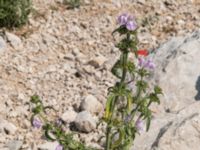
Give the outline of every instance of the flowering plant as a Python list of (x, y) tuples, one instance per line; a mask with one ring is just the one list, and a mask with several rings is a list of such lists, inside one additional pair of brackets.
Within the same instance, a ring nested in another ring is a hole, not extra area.
[[(151, 104), (155, 102), (160, 103), (158, 95), (163, 93), (162, 92), (159, 86), (155, 86), (153, 91), (150, 90), (148, 84), (146, 77), (150, 75), (150, 70), (154, 70), (155, 65), (151, 59), (147, 59), (148, 51), (146, 50), (138, 50), (137, 45), (138, 42), (137, 37), (137, 25), (135, 20), (133, 16), (127, 14), (123, 14), (118, 17), (118, 24), (120, 25), (113, 33), (118, 33), (123, 37), (121, 41), (117, 44), (117, 48), (121, 51), (121, 55), (119, 59), (114, 65), (111, 71), (119, 79), (114, 86), (109, 88), (108, 93), (109, 95), (107, 100), (105, 113), (104, 115), (104, 119), (107, 124), (106, 137), (106, 150), (129, 150), (132, 145), (136, 135), (136, 133), (140, 133), (143, 129), (143, 122), (147, 121), (146, 122), (146, 129), (148, 132), (152, 116), (151, 110), (149, 108)], [(129, 57), (130, 52), (134, 54), (134, 61), (130, 61)]]
[[(74, 139), (73, 137), (75, 133), (68, 133), (65, 131), (65, 127), (61, 119), (57, 119), (56, 121), (52, 121), (48, 120), (47, 115), (47, 111), (50, 110), (56, 111), (52, 108), (54, 107), (47, 106), (45, 107), (39, 97), (40, 96), (35, 95), (31, 97), (31, 102), (35, 105), (33, 109), (32, 110), (33, 114), (31, 118), (31, 120), (32, 126), (38, 129), (41, 128), (44, 130), (44, 134), (47, 139), (47, 140), (54, 141), (58, 141), (59, 143), (56, 148), (55, 150), (95, 150), (95, 149), (85, 146), (84, 144)], [(55, 117), (58, 118), (60, 117)]]
[[(119, 79), (114, 86), (108, 89), (108, 94), (109, 94), (106, 105), (105, 112), (103, 119), (107, 123), (106, 136), (106, 141), (105, 150), (129, 150), (132, 145), (137, 133), (141, 133), (144, 129), (144, 122), (146, 122), (146, 130), (148, 131), (152, 117), (152, 113), (149, 107), (153, 103), (160, 103), (158, 95), (163, 93), (159, 86), (154, 86), (154, 90), (150, 90), (148, 85), (147, 78), (155, 67), (155, 65), (151, 59), (147, 59), (148, 51), (143, 49), (144, 50), (138, 50), (137, 45), (138, 42), (137, 37), (137, 25), (134, 17), (127, 14), (122, 14), (118, 19), (119, 26), (113, 33), (118, 33), (124, 38), (115, 46), (121, 51), (121, 55), (111, 70), (113, 74)], [(31, 101), (34, 105), (32, 118), (31, 119), (32, 125), (36, 128), (43, 128), (45, 136), (48, 140), (55, 141), (55, 140), (59, 142), (59, 144), (56, 148), (56, 150), (95, 150), (95, 148), (91, 148), (86, 146), (80, 142), (74, 140), (73, 135), (75, 133), (66, 133), (62, 120), (59, 119), (55, 122), (49, 121), (46, 116), (47, 116), (47, 110), (54, 110), (53, 108), (48, 106), (44, 107), (40, 99), (37, 95), (31, 96)], [(132, 61), (129, 56), (132, 52), (134, 57)]]

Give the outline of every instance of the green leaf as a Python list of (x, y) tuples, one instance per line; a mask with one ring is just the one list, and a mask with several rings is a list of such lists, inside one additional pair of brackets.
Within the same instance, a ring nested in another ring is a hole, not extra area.
[(43, 125), (43, 129), (45, 130), (45, 136), (48, 140), (53, 141), (57, 140), (56, 139), (50, 136), (52, 135), (50, 133), (52, 132), (53, 128), (51, 124), (47, 123), (44, 127)]
[(32, 109), (32, 112), (35, 114), (40, 114), (38, 113), (42, 112), (43, 109), (41, 105), (40, 105), (36, 106), (36, 107)]
[(122, 68), (120, 60), (118, 60), (114, 65), (111, 70), (112, 74), (121, 79), (122, 77)]
[[(118, 129), (119, 138), (112, 144), (112, 148), (110, 149), (114, 149), (117, 148), (121, 143), (122, 145), (122, 142), (124, 138), (124, 131), (122, 129)], [(114, 135), (112, 139), (116, 136)], [(115, 134), (115, 133), (114, 132), (114, 134)]]
[(148, 83), (147, 82), (143, 80), (138, 80), (140, 81), (137, 81), (136, 85), (139, 89), (140, 88), (141, 91), (146, 92), (146, 90), (148, 87)]
[(155, 94), (163, 94), (162, 90), (159, 86), (155, 86), (154, 89)]
[(115, 98), (115, 97), (113, 94), (109, 96), (106, 103), (106, 111), (105, 109), (104, 119), (107, 121), (110, 117), (112, 113), (111, 110), (113, 102)]
[(148, 131), (150, 127), (152, 117), (151, 112), (150, 110), (149, 113), (147, 117), (146, 127), (146, 131)]
[(135, 64), (133, 62), (129, 61), (127, 63), (127, 68), (130, 74), (131, 73), (133, 75), (135, 74), (133, 74), (135, 71)]
[(112, 33), (112, 35), (115, 35), (113, 34), (117, 32), (121, 35), (126, 34), (128, 31), (125, 26), (120, 26), (119, 28), (115, 29)]
[(160, 101), (157, 95), (158, 94), (152, 93), (150, 95), (149, 94), (150, 102), (158, 102), (156, 103), (160, 104)]
[(132, 97), (130, 93), (127, 95), (127, 111), (130, 112), (131, 111), (132, 101)]
[(32, 97), (31, 95), (31, 100), (30, 101), (35, 104), (40, 103), (41, 103), (41, 101), (38, 95), (33, 95)]

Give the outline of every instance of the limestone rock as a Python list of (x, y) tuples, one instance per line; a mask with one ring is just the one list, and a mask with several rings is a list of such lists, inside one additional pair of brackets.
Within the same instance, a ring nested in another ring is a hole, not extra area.
[(16, 49), (20, 48), (22, 46), (22, 42), (20, 38), (17, 36), (11, 33), (7, 32), (5, 33), (8, 41), (10, 42), (11, 46), (12, 46)]
[(90, 59), (89, 64), (95, 67), (96, 68), (98, 68), (104, 64), (107, 60), (104, 56), (100, 55), (96, 57), (94, 57), (91, 61)]
[(87, 132), (87, 133), (90, 132), (96, 128), (96, 122), (95, 120), (90, 113), (86, 111), (83, 111), (79, 113), (76, 118), (75, 121), (76, 128), (80, 131)]
[(82, 102), (80, 108), (81, 106), (81, 110), (85, 110), (93, 114), (97, 114), (101, 112), (102, 112), (103, 108), (103, 106), (97, 99), (97, 98), (92, 95), (88, 95)]
[(163, 112), (155, 115), (152, 121), (150, 129), (148, 133), (143, 133), (139, 136), (137, 136), (134, 142), (133, 150), (138, 150), (136, 149), (145, 150), (198, 150), (200, 132), (200, 128), (199, 124), (200, 120), (200, 109), (199, 111), (200, 103), (197, 101), (200, 100), (200, 71), (200, 58), (199, 60), (200, 55), (199, 51), (200, 43), (200, 31), (197, 31), (192, 34), (184, 38), (174, 38), (159, 48), (154, 56), (153, 56), (157, 66), (153, 79), (163, 89), (164, 95), (161, 99), (161, 107), (166, 108)]
[(7, 148), (8, 146), (9, 150), (19, 150), (21, 147), (23, 143), (22, 141), (15, 140), (11, 140), (13, 141), (9, 141), (7, 144)]
[(6, 120), (1, 119), (0, 122), (0, 132), (4, 132), (4, 131), (8, 134), (15, 134), (16, 130), (17, 132), (17, 127), (12, 123), (11, 123)]
[(200, 135), (199, 131), (200, 129), (199, 123), (200, 121), (200, 111), (199, 109), (200, 105), (197, 101), (195, 103), (187, 107), (176, 114), (163, 114), (156, 118), (152, 120), (152, 126), (148, 132), (136, 137), (135, 144), (133, 148), (133, 150), (138, 150), (136, 149), (145, 150), (194, 150), (198, 150), (199, 149), (198, 144), (200, 141), (199, 137)]
[(66, 122), (69, 123), (74, 121), (77, 115), (77, 113), (72, 109), (70, 109), (68, 110), (62, 114), (61, 119)]
[(162, 101), (165, 108), (165, 110), (173, 111), (177, 111), (188, 105), (192, 103), (196, 100), (200, 100), (200, 58), (200, 30), (185, 38), (174, 38), (168, 42), (158, 49), (156, 54), (154, 55), (154, 59), (156, 63), (157, 67), (156, 72), (155, 70), (154, 80), (160, 85), (164, 92), (164, 97), (162, 97)]
[(59, 144), (56, 140), (55, 142), (47, 142), (38, 146), (38, 149), (41, 150), (55, 150), (56, 148)]

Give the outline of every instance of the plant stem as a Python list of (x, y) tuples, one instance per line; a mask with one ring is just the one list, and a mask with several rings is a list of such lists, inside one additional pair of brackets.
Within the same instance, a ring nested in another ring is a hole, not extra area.
[[(126, 68), (127, 62), (128, 54), (127, 50), (123, 52), (122, 55), (123, 68), (122, 77), (120, 82), (120, 86), (121, 88), (126, 78), (127, 70), (127, 66)], [(111, 123), (112, 125), (113, 112), (110, 118), (109, 121), (109, 122), (107, 126), (106, 137), (106, 150), (112, 150), (110, 149), (111, 145), (111, 137), (110, 135), (112, 126)], [(115, 106), (117, 101), (119, 97), (117, 95), (114, 100), (114, 103), (112, 105), (112, 111), (114, 111)], [(130, 37), (130, 36), (128, 34), (127, 39), (128, 41)]]

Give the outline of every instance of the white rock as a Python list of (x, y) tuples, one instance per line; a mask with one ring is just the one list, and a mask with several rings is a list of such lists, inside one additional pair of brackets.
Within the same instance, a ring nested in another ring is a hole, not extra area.
[(156, 72), (155, 70), (154, 80), (160, 85), (164, 92), (164, 97), (162, 97), (163, 106), (171, 111), (177, 111), (192, 103), (196, 100), (200, 100), (200, 58), (200, 30), (190, 35), (185, 38), (174, 38), (168, 42), (158, 49), (154, 57), (157, 67)]
[(8, 131), (8, 134), (15, 134), (16, 130), (17, 132), (17, 128), (14, 124), (7, 122), (9, 123), (6, 123), (4, 128), (7, 133)]
[(77, 116), (75, 120), (75, 124), (76, 128), (80, 131), (86, 132), (90, 132), (96, 128), (96, 122), (95, 120), (90, 113), (86, 111), (81, 111), (83, 112), (80, 112)]
[(139, 136), (137, 136), (132, 150), (186, 150), (199, 150), (199, 144), (200, 140), (199, 138), (200, 132), (199, 134), (200, 126), (200, 118), (199, 113), (200, 115), (200, 109), (199, 111), (200, 104), (197, 102), (193, 104), (182, 110), (176, 114), (163, 114), (156, 118), (152, 120), (151, 127), (149, 131), (150, 132), (143, 133)]
[(9, 122), (6, 120), (1, 119), (0, 122), (0, 132), (4, 132), (4, 131), (8, 134), (15, 134), (16, 130), (17, 132), (17, 127), (13, 124)]
[(200, 134), (200, 108), (200, 103), (197, 101), (200, 100), (200, 55), (199, 51), (200, 43), (200, 31), (198, 31), (184, 38), (174, 38), (159, 48), (154, 56), (153, 56), (156, 63), (157, 67), (155, 71), (153, 80), (160, 85), (163, 90), (164, 94), (161, 98), (161, 105), (160, 107), (165, 108), (165, 111), (155, 114), (154, 118), (153, 118), (149, 132), (141, 134), (140, 136), (136, 136), (136, 140), (134, 142), (133, 150), (195, 150), (199, 150)]
[(69, 123), (74, 121), (77, 115), (77, 113), (73, 110), (68, 110), (62, 114), (61, 119), (66, 122)]
[(89, 64), (95, 67), (96, 68), (98, 68), (102, 66), (107, 60), (104, 56), (100, 55), (96, 57), (89, 61)]
[(12, 46), (16, 49), (20, 48), (22, 45), (21, 39), (17, 36), (11, 33), (7, 32), (5, 33), (6, 35), (8, 40)]
[(81, 110), (85, 110), (93, 114), (96, 114), (101, 113), (103, 109), (103, 105), (98, 101), (96, 97), (92, 95), (88, 95), (81, 103), (80, 108), (81, 106)]
[(0, 53), (4, 52), (7, 46), (6, 43), (2, 37), (0, 35)]
[(55, 142), (47, 142), (38, 146), (38, 149), (41, 150), (55, 150), (56, 148), (59, 144), (56, 140)]
[(9, 150), (19, 150), (21, 147), (23, 143), (22, 141), (14, 140), (11, 141), (7, 143), (7, 148), (8, 146)]

